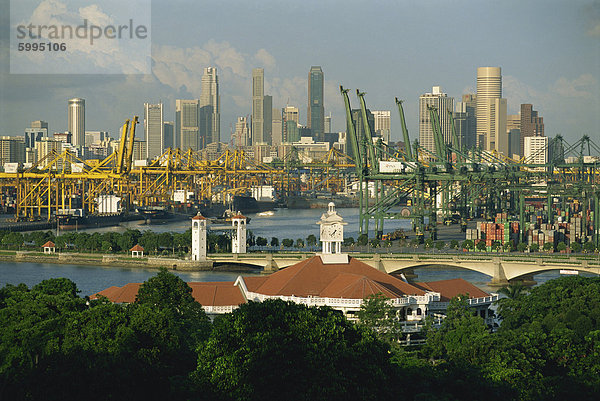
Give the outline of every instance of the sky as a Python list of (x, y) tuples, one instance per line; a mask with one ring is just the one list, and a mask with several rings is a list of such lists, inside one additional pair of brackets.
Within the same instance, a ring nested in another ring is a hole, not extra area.
[[(287, 104), (299, 107), (301, 124), (306, 124), (308, 70), (314, 65), (322, 66), (325, 80), (325, 114), (332, 114), (333, 130), (345, 132), (345, 111), (339, 87), (351, 88), (351, 106), (359, 107), (355, 89), (366, 92), (365, 99), (370, 110), (392, 110), (392, 141), (401, 140), (401, 129), (394, 98), (403, 99), (407, 123), (411, 138), (418, 138), (418, 97), (438, 85), (457, 102), (464, 93), (476, 93), (476, 67), (497, 66), (502, 67), (503, 97), (507, 98), (509, 114), (516, 114), (521, 103), (531, 103), (544, 119), (546, 136), (560, 134), (571, 144), (586, 134), (600, 145), (600, 1), (568, 0), (493, 1), (481, 0), (392, 0), (388, 1), (326, 0), (283, 1), (279, 0), (199, 0), (135, 0), (124, 10), (115, 7), (115, 1), (53, 0), (11, 0), (0, 0), (0, 135), (21, 135), (33, 120), (47, 120), (51, 132), (65, 131), (67, 127), (67, 100), (76, 96), (86, 100), (86, 130), (108, 130), (114, 138), (125, 119), (138, 115), (143, 118), (143, 102), (164, 102), (165, 121), (175, 120), (175, 100), (200, 98), (201, 76), (205, 67), (217, 67), (221, 100), (221, 139), (227, 143), (238, 116), (251, 115), (251, 76), (253, 68), (265, 68), (265, 94), (273, 95), (273, 107), (281, 108)], [(30, 60), (20, 59), (21, 66), (10, 65), (25, 55), (10, 53), (10, 37), (19, 21), (42, 20), (69, 9), (71, 18), (86, 16), (91, 21), (108, 21), (135, 16), (149, 21), (148, 59), (123, 45), (118, 50), (105, 48), (92, 60), (98, 70), (85, 70), (75, 52), (44, 74), (29, 74), (26, 66), (37, 62), (45, 68), (51, 64), (46, 54), (27, 54)], [(114, 73), (113, 66), (124, 71), (137, 73)]]

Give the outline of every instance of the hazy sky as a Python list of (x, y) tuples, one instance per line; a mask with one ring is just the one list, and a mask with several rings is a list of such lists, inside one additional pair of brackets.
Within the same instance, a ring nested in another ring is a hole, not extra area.
[[(587, 133), (600, 145), (600, 2), (571, 0), (499, 1), (471, 0), (322, 1), (242, 0), (197, 1), (189, 0), (151, 1), (152, 75), (18, 75), (9, 73), (10, 0), (0, 0), (0, 135), (21, 135), (31, 120), (49, 121), (51, 131), (67, 130), (67, 99), (80, 96), (86, 100), (86, 130), (110, 130), (113, 137), (124, 120), (136, 114), (143, 117), (143, 103), (163, 101), (165, 105), (165, 120), (173, 120), (175, 99), (200, 97), (200, 79), (204, 67), (217, 66), (220, 84), (222, 140), (228, 141), (230, 125), (235, 125), (236, 117), (251, 114), (251, 69), (257, 67), (265, 68), (265, 93), (273, 95), (273, 107), (283, 107), (287, 103), (299, 107), (301, 124), (306, 122), (307, 76), (311, 65), (321, 65), (325, 78), (325, 113), (332, 114), (334, 130), (345, 130), (345, 116), (339, 86), (365, 91), (368, 108), (376, 110), (392, 110), (392, 140), (400, 140), (401, 134), (394, 97), (404, 99), (408, 127), (412, 138), (417, 138), (417, 98), (437, 84), (458, 102), (462, 94), (475, 91), (477, 66), (501, 66), (503, 78), (503, 96), (508, 99), (509, 113), (517, 113), (520, 103), (532, 103), (544, 118), (546, 135), (561, 133), (571, 144)], [(50, 11), (72, 0), (31, 1)], [(359, 106), (354, 93), (350, 98), (354, 108)], [(97, 10), (103, 10), (103, 1), (97, 1)]]

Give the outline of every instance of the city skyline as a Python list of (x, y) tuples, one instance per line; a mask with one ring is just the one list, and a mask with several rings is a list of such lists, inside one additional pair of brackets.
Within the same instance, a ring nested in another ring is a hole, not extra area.
[[(69, 98), (86, 98), (86, 129), (110, 131), (113, 138), (124, 120), (134, 114), (143, 115), (143, 103), (163, 98), (166, 120), (175, 119), (175, 99), (198, 99), (201, 95), (201, 78), (205, 67), (216, 67), (219, 71), (221, 106), (221, 140), (228, 143), (230, 125), (251, 112), (251, 73), (253, 68), (265, 68), (265, 93), (272, 95), (272, 108), (282, 108), (289, 104), (300, 108), (300, 124), (307, 122), (304, 105), (308, 103), (306, 71), (313, 65), (321, 66), (325, 74), (324, 93), (327, 114), (333, 114), (333, 131), (345, 131), (345, 119), (339, 85), (368, 92), (365, 98), (371, 110), (392, 110), (392, 141), (401, 140), (400, 126), (393, 99), (397, 97), (404, 100), (407, 124), (412, 138), (418, 137), (418, 96), (434, 86), (442, 86), (449, 96), (459, 99), (465, 93), (475, 93), (477, 67), (498, 66), (502, 68), (503, 97), (507, 99), (508, 114), (518, 114), (521, 104), (531, 104), (544, 118), (547, 137), (560, 133), (572, 143), (586, 133), (593, 137), (600, 118), (599, 64), (600, 14), (597, 2), (569, 2), (563, 1), (491, 4), (429, 2), (425, 4), (384, 4), (376, 10), (362, 7), (362, 2), (309, 2), (303, 7), (285, 7), (274, 2), (251, 5), (235, 1), (212, 5), (215, 18), (203, 20), (203, 24), (186, 24), (195, 12), (180, 13), (165, 4), (153, 2), (153, 14), (162, 16), (153, 20), (153, 73), (149, 75), (58, 75), (46, 76), (7, 74), (8, 51), (0, 53), (0, 118), (2, 135), (20, 135), (32, 120), (45, 120), (57, 132), (68, 130), (63, 105)], [(468, 35), (460, 36), (430, 34), (436, 41), (419, 37), (419, 25), (426, 22), (435, 31), (446, 25), (435, 22), (450, 21), (455, 27), (468, 26)], [(370, 36), (379, 39), (380, 47), (352, 28), (347, 18), (331, 18), (336, 14), (358, 18), (371, 27)], [(305, 24), (283, 24), (293, 14), (298, 19), (311, 15)], [(248, 27), (254, 23), (263, 26), (262, 36), (258, 36)], [(281, 44), (265, 38), (285, 33), (286, 39)], [(266, 11), (252, 21), (242, 18), (261, 10)], [(9, 27), (8, 13), (1, 12), (1, 24)], [(174, 30), (167, 29), (177, 17), (181, 19)], [(321, 37), (320, 25), (327, 26), (326, 38)], [(443, 61), (432, 63), (427, 60), (432, 56)], [(201, 6), (183, 0), (192, 9)], [(531, 58), (531, 49), (536, 49), (536, 58)], [(352, 96), (353, 108), (359, 102)], [(468, 6), (469, 13), (458, 12)], [(9, 7), (2, 2), (2, 12)], [(542, 18), (527, 18), (534, 14)]]

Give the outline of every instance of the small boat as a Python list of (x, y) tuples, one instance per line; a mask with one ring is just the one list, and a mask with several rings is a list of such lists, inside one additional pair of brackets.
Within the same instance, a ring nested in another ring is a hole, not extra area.
[(276, 213), (273, 211), (263, 211), (265, 212), (261, 212), (257, 213), (257, 216), (272, 216)]

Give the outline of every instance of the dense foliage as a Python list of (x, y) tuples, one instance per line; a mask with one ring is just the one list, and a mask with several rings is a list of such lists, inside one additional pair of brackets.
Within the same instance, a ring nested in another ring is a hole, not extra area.
[(498, 309), (504, 322), (498, 332), (490, 333), (479, 317), (473, 315), (462, 297), (452, 300), (447, 317), (438, 329), (428, 328), (426, 346), (404, 349), (397, 342), (402, 336), (394, 326), (393, 313), (381, 296), (370, 297), (359, 315), (363, 320), (360, 324), (351, 323), (338, 312), (328, 308), (312, 308), (282, 301), (250, 302), (210, 323), (202, 308), (192, 297), (190, 286), (164, 269), (140, 288), (136, 302), (130, 305), (114, 305), (104, 300), (89, 301), (80, 297), (75, 284), (66, 279), (50, 279), (32, 287), (8, 285), (0, 290), (0, 399), (91, 399), (254, 400), (275, 399), (298, 400), (372, 399), (441, 400), (594, 400), (600, 392), (600, 278), (568, 277), (554, 280), (527, 292), (511, 289), (512, 296), (501, 301)]

